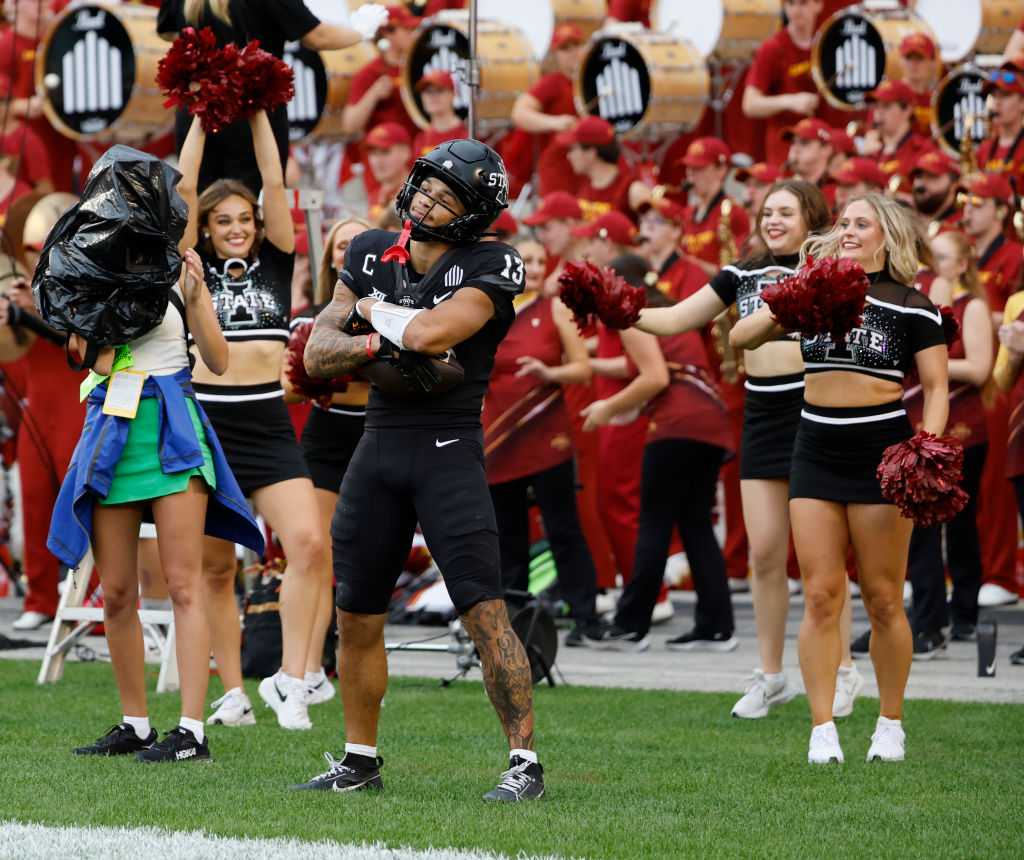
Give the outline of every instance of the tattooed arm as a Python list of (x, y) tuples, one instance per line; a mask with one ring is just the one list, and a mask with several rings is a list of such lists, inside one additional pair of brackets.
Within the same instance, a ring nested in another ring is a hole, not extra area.
[(341, 330), (358, 297), (339, 280), (336, 285), (332, 302), (317, 316), (304, 352), (304, 362), (307, 373), (313, 378), (330, 378), (347, 374), (369, 361), (371, 357), (367, 351), (367, 335), (348, 335)]

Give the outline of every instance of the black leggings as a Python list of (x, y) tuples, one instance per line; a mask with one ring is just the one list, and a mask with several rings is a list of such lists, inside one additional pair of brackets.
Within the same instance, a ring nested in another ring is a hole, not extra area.
[(697, 595), (696, 629), (707, 634), (732, 634), (734, 627), (731, 597), (728, 586), (723, 555), (713, 530), (712, 513), (716, 495), (719, 470), (725, 453), (718, 447), (688, 439), (669, 439), (650, 443), (645, 447), (642, 468), (641, 507), (633, 578), (626, 587), (619, 602), (615, 622), (619, 627), (645, 635), (650, 627), (651, 617), (662, 583), (673, 527), (677, 527), (688, 558)]
[(529, 511), (531, 503), (527, 495), (530, 488), (539, 507), (554, 560), (562, 596), (570, 605), (573, 617), (578, 621), (590, 621), (596, 614), (596, 571), (579, 522), (576, 504), (574, 467), (571, 459), (561, 465), (514, 480), (490, 486), (499, 535), (502, 585), (504, 589), (528, 590), (529, 572)]
[[(954, 625), (976, 625), (978, 614), (978, 593), (983, 579), (979, 539), (976, 519), (978, 494), (987, 450), (987, 443), (966, 448), (964, 455), (962, 487), (970, 497), (965, 508), (948, 523), (925, 528), (915, 527), (911, 538), (908, 573), (913, 589), (913, 604), (909, 615), (914, 633), (929, 634), (937, 632), (950, 623), (950, 614)], [(945, 573), (947, 565), (953, 585), (950, 607), (947, 611)], [(942, 533), (944, 527), (946, 538), (946, 563), (942, 554)]]

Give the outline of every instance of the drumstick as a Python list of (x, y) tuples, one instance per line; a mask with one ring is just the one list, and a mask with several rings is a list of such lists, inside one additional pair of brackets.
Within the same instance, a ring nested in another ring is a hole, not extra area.
[(583, 112), (589, 112), (590, 110), (599, 99), (614, 96), (614, 90), (609, 83), (602, 85), (598, 85), (595, 95), (583, 105)]

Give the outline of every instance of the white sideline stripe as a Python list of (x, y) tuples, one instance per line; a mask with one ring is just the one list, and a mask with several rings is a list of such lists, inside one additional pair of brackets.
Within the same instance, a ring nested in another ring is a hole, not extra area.
[[(55, 858), (103, 858), (107, 860), (137, 860), (141, 857), (159, 857), (163, 860), (229, 860), (235, 858), (272, 857), (276, 860), (504, 860), (507, 856), (485, 851), (470, 851), (458, 849), (434, 849), (391, 848), (380, 843), (357, 845), (324, 841), (314, 842), (277, 838), (272, 839), (236, 838), (209, 835), (199, 831), (181, 832), (164, 831), (156, 828), (105, 828), (62, 827), (0, 821), (0, 858), (17, 858), (21, 860), (51, 860)], [(560, 860), (553, 855), (517, 855), (516, 860)]]

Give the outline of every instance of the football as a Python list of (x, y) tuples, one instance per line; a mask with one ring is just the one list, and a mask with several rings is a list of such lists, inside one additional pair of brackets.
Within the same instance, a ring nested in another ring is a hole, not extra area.
[(461, 363), (456, 359), (453, 350), (444, 355), (426, 355), (403, 351), (396, 357), (385, 357), (372, 360), (361, 368), (358, 375), (378, 388), (386, 395), (408, 399), (429, 399), (445, 393), (464, 381), (465, 373)]

